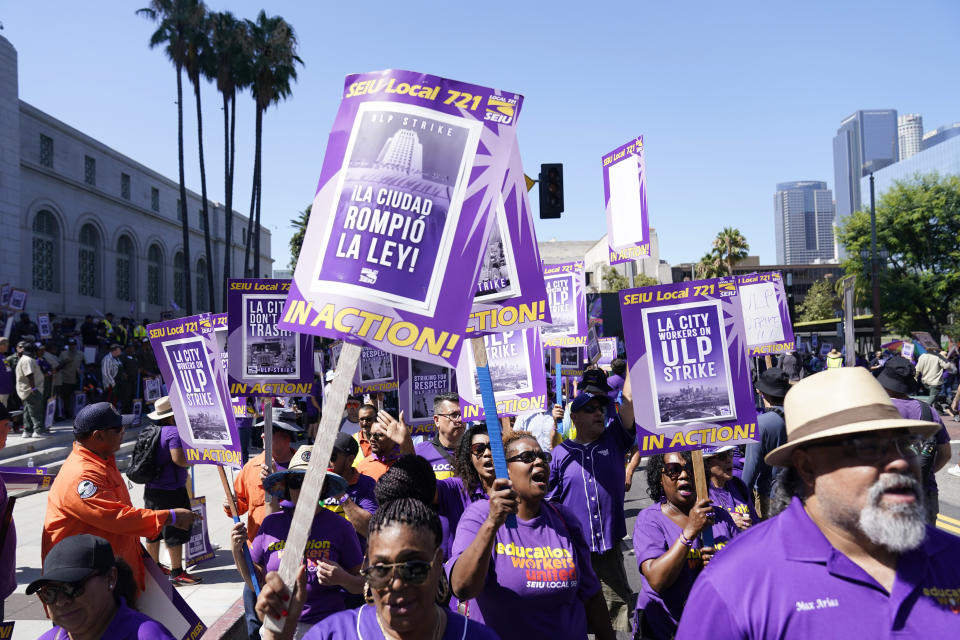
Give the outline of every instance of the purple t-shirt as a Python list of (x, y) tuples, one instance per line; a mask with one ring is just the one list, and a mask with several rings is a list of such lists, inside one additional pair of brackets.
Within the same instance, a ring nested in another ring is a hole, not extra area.
[[(563, 505), (543, 502), (539, 516), (527, 521), (518, 518), (515, 530), (502, 525), (497, 531), (484, 589), (475, 600), (469, 601), (468, 617), (484, 622), (505, 640), (540, 638), (587, 638), (587, 624), (583, 602), (600, 591), (600, 583), (591, 566), (590, 554), (577, 520), (571, 511)], [(489, 500), (480, 500), (467, 507), (460, 520), (453, 546), (453, 556), (448, 566), (451, 570), (459, 557), (474, 539), (489, 513)]]
[[(642, 609), (644, 617), (657, 637), (672, 637), (694, 581), (703, 569), (700, 551), (702, 544), (699, 535), (687, 553), (687, 561), (683, 566), (675, 582), (660, 593), (655, 591), (641, 572), (642, 587), (637, 599), (637, 610)], [(676, 542), (683, 529), (661, 511), (662, 503), (658, 502), (646, 507), (637, 515), (632, 538), (637, 566), (641, 567), (646, 560), (658, 558)], [(738, 529), (725, 511), (714, 509), (715, 523), (712, 527), (714, 545), (719, 551), (738, 533)]]
[[(105, 639), (116, 640), (176, 640), (162, 624), (135, 610), (128, 607), (121, 598), (121, 603), (112, 621), (101, 636)], [(38, 640), (67, 640), (69, 636), (65, 630), (58, 626), (54, 626), (38, 638)]]
[(170, 490), (178, 489), (185, 486), (188, 473), (187, 469), (175, 464), (172, 460), (170, 450), (184, 447), (175, 425), (167, 425), (162, 427), (157, 446), (155, 458), (160, 472), (158, 478), (145, 484), (147, 488)]
[(550, 489), (548, 499), (565, 505), (574, 513), (585, 535), (591, 551), (601, 553), (613, 548), (626, 536), (624, 507), (625, 485), (625, 454), (633, 444), (633, 437), (622, 428), (622, 423), (618, 417), (609, 423), (601, 436), (592, 443), (584, 445), (568, 439), (553, 449), (550, 467)]
[(927, 525), (925, 540), (918, 549), (900, 555), (892, 593), (888, 593), (870, 575), (831, 545), (795, 497), (788, 508), (777, 516), (747, 530), (718, 555), (694, 586), (676, 637), (681, 640), (704, 637), (705, 621), (709, 621), (709, 636), (716, 639), (735, 638), (781, 638), (786, 640), (816, 638), (955, 638), (960, 627), (960, 539)]
[(6, 362), (2, 359), (6, 354), (0, 357), (0, 394), (13, 394), (15, 387), (15, 379), (14, 372), (7, 366)]
[[(350, 523), (327, 509), (318, 509), (314, 518), (304, 554), (307, 568), (307, 584), (306, 599), (300, 622), (314, 623), (337, 611), (345, 609), (342, 589), (336, 586), (318, 584), (316, 574), (318, 560), (333, 560), (346, 570), (360, 566), (363, 556), (355, 531)], [(251, 546), (250, 551), (253, 562), (264, 568), (266, 572), (278, 571), (286, 538), (290, 528), (294, 512), (294, 508), (284, 508), (284, 510), (268, 515), (264, 520)]]
[(607, 377), (607, 384), (612, 388), (607, 394), (611, 401), (616, 402), (619, 397), (625, 382), (623, 377), (616, 374), (613, 374)]
[(481, 485), (472, 491), (467, 491), (461, 478), (455, 476), (437, 481), (437, 512), (448, 519), (450, 530), (455, 534), (462, 514), (470, 504), (479, 500), (487, 500), (488, 496)]
[[(0, 550), (0, 602), (16, 590), (16, 554), (17, 540), (15, 523), (12, 517), (7, 531), (3, 546)], [(9, 499), (7, 490), (2, 479), (0, 479), (0, 519), (6, 511)], [(2, 527), (2, 521), (0, 521), (0, 527)]]
[[(384, 640), (385, 636), (381, 630), (374, 605), (365, 605), (359, 608), (344, 611), (331, 615), (309, 630), (302, 640)], [(454, 612), (447, 612), (447, 623), (442, 640), (498, 640), (497, 634), (487, 627), (473, 620), (469, 620)]]
[(454, 456), (454, 449), (448, 449), (440, 445), (441, 449), (450, 456), (450, 461), (435, 447), (432, 440), (428, 440), (416, 445), (415, 450), (416, 454), (426, 459), (431, 465), (438, 481), (453, 476), (453, 465), (451, 461)]
[[(922, 401), (911, 399), (890, 398), (894, 405), (904, 419), (919, 420), (924, 420), (923, 413)], [(933, 421), (941, 424), (940, 428), (933, 437), (937, 445), (949, 443), (950, 439), (949, 435), (937, 411), (931, 409), (930, 413)], [(935, 477), (935, 473), (931, 467), (930, 471), (927, 476), (923, 479), (925, 491), (929, 493), (939, 491)]]
[(712, 483), (708, 483), (708, 492), (714, 506), (723, 508), (729, 513), (749, 514), (753, 523), (759, 522), (752, 499), (748, 498), (750, 494), (741, 478), (733, 477), (721, 488), (714, 487)]

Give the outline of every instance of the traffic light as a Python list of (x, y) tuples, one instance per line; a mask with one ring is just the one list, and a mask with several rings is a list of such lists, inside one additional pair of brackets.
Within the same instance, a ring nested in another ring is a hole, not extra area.
[(559, 218), (564, 209), (563, 184), (563, 165), (559, 163), (542, 164), (539, 176), (539, 202), (541, 219), (552, 219)]

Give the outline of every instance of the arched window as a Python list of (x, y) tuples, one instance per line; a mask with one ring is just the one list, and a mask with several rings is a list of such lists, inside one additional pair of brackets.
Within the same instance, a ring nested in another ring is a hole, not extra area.
[(178, 251), (174, 256), (173, 265), (173, 289), (174, 302), (181, 308), (185, 308), (185, 295), (184, 297), (185, 281), (184, 256), (182, 252)]
[(42, 210), (37, 213), (33, 223), (32, 256), (32, 287), (36, 290), (55, 292), (59, 290), (57, 255), (57, 249), (59, 242), (59, 226), (53, 214), (46, 210)]
[(163, 256), (162, 251), (157, 244), (153, 244), (149, 247), (148, 254), (148, 265), (147, 282), (148, 288), (147, 295), (149, 304), (161, 305), (163, 293), (162, 286), (163, 262)]
[(134, 272), (134, 246), (131, 238), (127, 235), (123, 235), (118, 238), (116, 250), (117, 251), (116, 264), (116, 295), (119, 300), (126, 301), (135, 301)]
[(79, 270), (78, 274), (79, 286), (79, 293), (85, 296), (96, 297), (98, 293), (98, 259), (99, 235), (93, 224), (87, 223), (82, 226), (80, 231), (78, 257)]
[(206, 274), (207, 264), (205, 259), (201, 257), (197, 262), (195, 276), (195, 298), (197, 302), (197, 311), (207, 311), (209, 307), (207, 299), (207, 291)]

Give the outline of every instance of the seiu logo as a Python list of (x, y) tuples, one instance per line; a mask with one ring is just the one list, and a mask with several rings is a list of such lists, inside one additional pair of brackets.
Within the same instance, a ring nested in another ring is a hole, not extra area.
[(365, 267), (363, 267), (360, 274), (359, 278), (360, 282), (367, 284), (375, 284), (377, 280), (378, 274), (378, 270)]

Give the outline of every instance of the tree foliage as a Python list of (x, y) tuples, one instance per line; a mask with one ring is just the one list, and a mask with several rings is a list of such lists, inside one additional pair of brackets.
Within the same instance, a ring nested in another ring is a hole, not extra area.
[(289, 242), (291, 257), (288, 265), (290, 269), (294, 269), (296, 266), (309, 220), (312, 204), (309, 204), (304, 211), (300, 212), (298, 218), (290, 220), (291, 226), (296, 230)]
[(713, 247), (718, 257), (725, 267), (726, 271), (724, 275), (731, 275), (735, 264), (747, 257), (749, 249), (749, 245), (745, 238), (739, 230), (731, 227), (726, 227), (719, 233), (713, 242)]
[(603, 266), (602, 285), (601, 293), (617, 292), (630, 287), (630, 283), (628, 278), (622, 274), (616, 269), (610, 266)]
[(813, 283), (804, 300), (797, 309), (798, 316), (797, 321), (801, 322), (827, 319), (836, 317), (836, 313), (840, 308), (840, 300), (833, 284), (828, 277)]
[[(878, 199), (876, 210), (877, 245), (889, 252), (889, 258), (880, 266), (880, 307), (887, 329), (896, 333), (906, 334), (912, 331), (928, 331), (937, 341), (949, 323), (960, 296), (960, 176), (944, 176), (932, 173), (897, 182)], [(848, 256), (843, 266), (848, 274), (858, 275), (857, 285), (862, 300), (870, 300), (870, 257), (861, 258), (860, 251), (870, 249), (870, 211), (853, 212), (838, 233)]]

